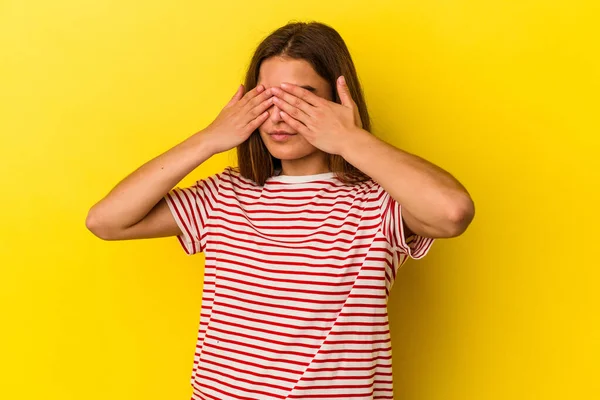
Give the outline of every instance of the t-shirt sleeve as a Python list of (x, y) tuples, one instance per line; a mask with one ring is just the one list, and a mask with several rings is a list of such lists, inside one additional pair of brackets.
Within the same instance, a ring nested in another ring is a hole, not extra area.
[(414, 259), (421, 259), (427, 254), (433, 243), (434, 239), (421, 236), (414, 233), (408, 237), (405, 235), (402, 216), (402, 206), (385, 191), (380, 185), (376, 184), (375, 191), (381, 215), (381, 231), (392, 247), (394, 251), (405, 254)]
[(186, 254), (191, 255), (204, 251), (206, 243), (206, 227), (212, 212), (218, 203), (219, 195), (219, 187), (222, 180), (223, 172), (197, 181), (194, 185), (184, 188), (177, 187), (170, 191), (165, 197), (166, 202), (174, 218), (182, 233), (177, 237)]

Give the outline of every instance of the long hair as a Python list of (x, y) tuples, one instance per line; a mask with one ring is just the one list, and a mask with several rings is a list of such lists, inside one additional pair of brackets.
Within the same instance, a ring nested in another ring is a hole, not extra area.
[[(251, 60), (245, 79), (245, 87), (248, 91), (256, 87), (262, 61), (274, 56), (284, 56), (289, 58), (306, 60), (322, 78), (330, 84), (333, 102), (341, 103), (337, 90), (336, 81), (340, 75), (344, 75), (350, 94), (357, 105), (364, 130), (370, 132), (371, 124), (365, 101), (352, 58), (344, 41), (336, 30), (324, 24), (316, 22), (304, 23), (294, 21), (276, 30), (263, 40), (257, 48)], [(253, 132), (249, 138), (237, 147), (238, 167), (241, 175), (262, 186), (268, 178), (274, 175), (276, 169), (281, 168), (281, 161), (271, 155), (263, 142), (258, 129)], [(344, 183), (351, 184), (362, 182), (371, 179), (338, 155), (328, 154), (327, 162), (330, 170)]]

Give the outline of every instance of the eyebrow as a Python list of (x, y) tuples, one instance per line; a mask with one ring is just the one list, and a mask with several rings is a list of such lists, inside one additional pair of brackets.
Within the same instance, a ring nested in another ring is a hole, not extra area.
[(314, 93), (315, 91), (316, 93), (316, 88), (313, 87), (309, 85), (301, 85), (303, 86), (299, 86), (309, 91)]

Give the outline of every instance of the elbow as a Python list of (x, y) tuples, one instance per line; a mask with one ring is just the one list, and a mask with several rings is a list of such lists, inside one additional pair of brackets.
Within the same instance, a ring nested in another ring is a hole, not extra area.
[(115, 236), (111, 232), (107, 225), (103, 221), (102, 217), (98, 215), (98, 214), (93, 207), (89, 211), (85, 221), (86, 228), (97, 237), (103, 240), (114, 240)]
[(464, 193), (457, 199), (453, 203), (449, 208), (447, 215), (448, 226), (447, 229), (447, 237), (457, 237), (464, 233), (474, 218), (475, 212), (474, 202), (468, 194)]

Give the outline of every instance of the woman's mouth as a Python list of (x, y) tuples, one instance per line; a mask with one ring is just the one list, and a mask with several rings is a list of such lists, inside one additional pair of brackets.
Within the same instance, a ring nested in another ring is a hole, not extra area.
[(269, 134), (269, 135), (273, 140), (278, 141), (285, 141), (296, 135), (292, 133), (283, 131), (275, 131)]

